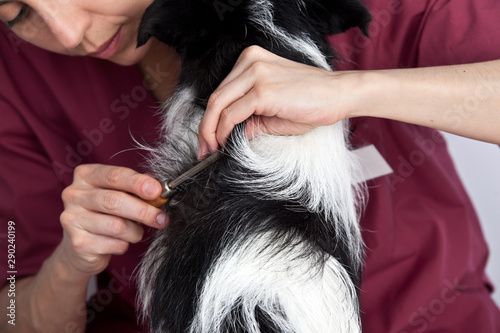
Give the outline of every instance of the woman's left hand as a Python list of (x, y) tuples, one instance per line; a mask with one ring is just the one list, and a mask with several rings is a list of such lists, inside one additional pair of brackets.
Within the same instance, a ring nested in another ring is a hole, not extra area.
[(235, 125), (247, 120), (246, 127), (246, 135), (250, 138), (257, 134), (270, 134), (293, 135), (306, 133), (316, 127), (332, 124), (346, 117), (351, 103), (350, 95), (341, 93), (340, 77), (352, 77), (347, 72), (333, 72), (295, 62), (282, 58), (254, 45), (244, 50), (230, 73), (210, 97), (206, 111), (199, 127), (199, 140), (200, 146), (198, 154), (200, 158), (224, 145)]

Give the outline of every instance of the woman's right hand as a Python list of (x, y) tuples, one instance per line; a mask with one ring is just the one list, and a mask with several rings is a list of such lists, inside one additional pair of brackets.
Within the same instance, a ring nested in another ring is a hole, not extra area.
[(148, 204), (131, 194), (150, 200), (158, 198), (161, 193), (161, 184), (149, 175), (141, 174), (127, 168), (96, 164), (79, 165), (75, 170), (73, 183), (64, 190), (62, 196), (64, 208), (60, 218), (64, 231), (63, 240), (61, 244), (67, 263), (82, 274), (90, 276), (101, 272), (106, 268), (112, 255), (119, 255), (126, 252), (130, 243), (137, 243), (142, 239), (144, 231), (141, 224), (160, 229), (165, 228), (168, 222), (168, 217), (165, 212)]
[(217, 150), (219, 146), (224, 146), (234, 126), (246, 120), (246, 135), (250, 138), (258, 134), (291, 135), (304, 134), (319, 126), (330, 125), (347, 117), (357, 104), (357, 90), (351, 87), (359, 88), (358, 71), (333, 72), (285, 59), (258, 46), (250, 46), (242, 52), (232, 70), (210, 97), (206, 110), (199, 126), (199, 147), (198, 158), (201, 159), (209, 153)]

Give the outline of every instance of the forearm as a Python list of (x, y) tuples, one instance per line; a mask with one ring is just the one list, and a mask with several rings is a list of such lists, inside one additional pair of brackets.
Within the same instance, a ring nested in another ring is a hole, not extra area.
[[(6, 322), (10, 319), (4, 315), (0, 321), (1, 332), (57, 332), (76, 331), (80, 329), (84, 331), (86, 319), (86, 289), (90, 278), (80, 272), (74, 271), (66, 261), (66, 257), (59, 246), (53, 254), (43, 265), (37, 275), (16, 281), (16, 290), (15, 301), (16, 309), (15, 326)], [(3, 288), (0, 295), (2, 308), (6, 308), (10, 299), (7, 294), (8, 288)]]
[(349, 117), (364, 116), (381, 117), (434, 128), (459, 135), (490, 142), (500, 144), (500, 60), (487, 62), (463, 65), (438, 67), (360, 72), (361, 96), (350, 111)]
[(353, 71), (328, 71), (287, 60), (262, 49), (254, 47), (244, 50), (235, 67), (210, 97), (206, 111), (199, 127), (199, 159), (225, 144), (235, 125), (246, 120), (246, 133), (249, 138), (259, 134), (286, 135), (304, 134), (316, 127), (331, 125), (342, 119), (363, 116), (385, 118), (425, 126), (476, 139), (500, 144), (500, 60), (473, 64), (427, 68)]

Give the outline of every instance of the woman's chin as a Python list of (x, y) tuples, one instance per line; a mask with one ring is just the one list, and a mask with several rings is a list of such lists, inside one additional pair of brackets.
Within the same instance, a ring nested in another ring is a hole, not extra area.
[(126, 66), (136, 65), (138, 63), (143, 59), (151, 47), (152, 39), (144, 45), (140, 47), (131, 47), (121, 52), (117, 53), (108, 59), (110, 61), (119, 65)]

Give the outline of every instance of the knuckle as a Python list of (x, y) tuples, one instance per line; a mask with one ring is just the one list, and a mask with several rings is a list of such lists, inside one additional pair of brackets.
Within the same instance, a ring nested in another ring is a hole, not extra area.
[(217, 106), (219, 99), (220, 101), (221, 94), (220, 90), (215, 90), (210, 96), (208, 102), (207, 107), (213, 107)]
[(72, 226), (76, 218), (75, 214), (67, 210), (65, 210), (61, 213), (60, 218), (60, 222), (64, 229), (68, 229), (71, 225)]
[(139, 242), (143, 239), (144, 233), (144, 229), (141, 227), (139, 227), (137, 231), (138, 232), (134, 232), (131, 238), (130, 242), (134, 244)]
[(121, 207), (122, 200), (121, 196), (117, 193), (112, 191), (105, 191), (102, 195), (101, 202), (102, 208), (106, 211), (113, 212), (117, 210)]
[(68, 203), (74, 201), (77, 197), (77, 191), (71, 186), (67, 186), (62, 192), (61, 196), (62, 200), (64, 203)]
[(118, 241), (116, 245), (115, 251), (114, 254), (120, 255), (126, 253), (129, 247), (129, 243), (125, 241)]
[(72, 235), (71, 240), (71, 244), (73, 248), (76, 252), (83, 252), (83, 250), (87, 248), (88, 244), (87, 238), (78, 234), (74, 234), (76, 235)]
[(137, 213), (136, 215), (139, 222), (150, 222), (153, 220), (150, 211), (149, 205), (145, 204), (141, 204), (141, 205), (137, 211)]
[(129, 177), (130, 181), (131, 188), (135, 190), (133, 191), (139, 191), (139, 190), (144, 182), (145, 182), (145, 176), (140, 174), (135, 174), (131, 176), (133, 177)]
[(74, 170), (74, 177), (75, 179), (80, 178), (85, 178), (89, 175), (94, 172), (95, 168), (95, 166), (91, 164), (80, 164), (82, 165), (78, 165)]
[(259, 46), (255, 45), (251, 45), (243, 50), (242, 55), (243, 58), (248, 59), (250, 58), (251, 59), (260, 55), (261, 54), (263, 49)]
[(267, 62), (259, 61), (257, 61), (251, 65), (250, 68), (250, 72), (255, 76), (262, 76), (266, 75), (269, 71), (269, 64), (265, 63)]
[(107, 225), (107, 228), (111, 235), (115, 236), (119, 236), (125, 233), (126, 229), (126, 225), (125, 222), (120, 219), (116, 218), (118, 219), (111, 219)]
[(229, 107), (224, 109), (223, 109), (221, 113), (221, 118), (225, 119), (226, 121), (230, 119), (231, 115), (231, 111)]
[(106, 179), (107, 183), (113, 186), (115, 186), (119, 184), (120, 182), (122, 170), (119, 168), (112, 168), (106, 175)]

